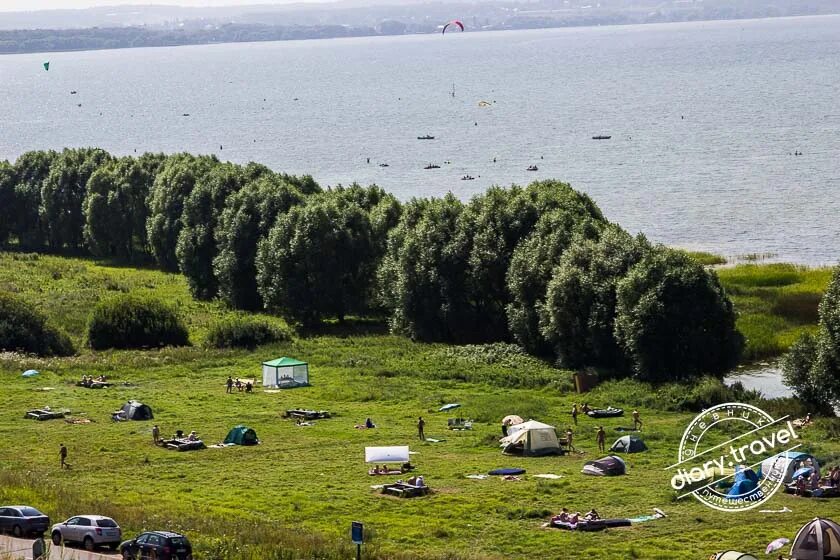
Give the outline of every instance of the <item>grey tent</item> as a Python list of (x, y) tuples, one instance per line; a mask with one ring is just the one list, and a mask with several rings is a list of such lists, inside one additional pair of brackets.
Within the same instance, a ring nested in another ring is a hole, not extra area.
[(624, 462), (620, 457), (614, 456), (608, 456), (603, 458), (586, 462), (581, 473), (597, 476), (613, 476), (624, 475), (626, 472), (626, 466)]
[(642, 440), (636, 436), (630, 435), (626, 435), (617, 439), (614, 444), (610, 447), (610, 451), (614, 452), (629, 453), (633, 453), (645, 451), (648, 449)]
[(798, 532), (791, 546), (790, 557), (795, 560), (819, 560), (840, 559), (840, 526), (832, 520), (823, 518), (814, 518), (813, 520), (805, 524)]
[(147, 405), (135, 400), (130, 400), (121, 409), (124, 414), (126, 419), (131, 420), (148, 420), (153, 419), (152, 409)]

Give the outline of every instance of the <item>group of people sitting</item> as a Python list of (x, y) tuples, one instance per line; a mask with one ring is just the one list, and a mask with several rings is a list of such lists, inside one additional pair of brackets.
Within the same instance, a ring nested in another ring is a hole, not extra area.
[(234, 386), (240, 392), (244, 391), (247, 393), (251, 393), (253, 389), (253, 383), (249, 380), (243, 383), (239, 378), (234, 379), (229, 376), (226, 382), (227, 393), (231, 393)]
[(570, 513), (567, 508), (562, 508), (561, 512), (552, 518), (552, 523), (562, 523), (572, 525), (576, 525), (582, 521), (587, 522), (600, 520), (601, 518), (597, 511), (593, 508), (583, 516), (580, 512)]
[(821, 478), (815, 468), (809, 476), (800, 475), (793, 483), (795, 495), (802, 496), (808, 491), (818, 490), (822, 487), (828, 487), (835, 488), (840, 487), (840, 466), (835, 466), (829, 470), (827, 475)]
[[(402, 482), (404, 484), (421, 488), (425, 486), (424, 478), (421, 474), (416, 476), (413, 476), (407, 479), (406, 481)], [(397, 481), (400, 482), (402, 481)]]
[(104, 383), (107, 381), (105, 375), (100, 375), (96, 377), (93, 376), (83, 375), (79, 384), (80, 386), (89, 387), (95, 383)]

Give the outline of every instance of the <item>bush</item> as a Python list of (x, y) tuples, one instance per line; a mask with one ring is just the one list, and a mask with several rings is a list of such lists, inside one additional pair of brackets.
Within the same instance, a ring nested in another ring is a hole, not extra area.
[(94, 349), (121, 348), (141, 348), (189, 345), (188, 331), (174, 310), (159, 300), (147, 299), (129, 295), (125, 295), (101, 302), (95, 308), (88, 325), (88, 344)]
[(5, 350), (36, 354), (40, 356), (67, 356), (75, 353), (75, 349), (71, 340), (64, 332), (48, 324), (45, 316), (22, 300), (10, 294), (0, 293), (0, 349)]
[(243, 348), (252, 349), (258, 346), (273, 342), (284, 341), (289, 339), (288, 333), (262, 319), (239, 315), (234, 317), (221, 320), (211, 326), (204, 345), (214, 348)]

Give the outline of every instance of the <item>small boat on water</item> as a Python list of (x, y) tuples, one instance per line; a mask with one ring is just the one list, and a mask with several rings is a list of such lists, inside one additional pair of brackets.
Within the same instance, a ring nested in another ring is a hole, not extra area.
[(536, 165), (532, 165), (527, 168), (527, 171), (538, 171), (538, 167)]
[(389, 164), (385, 163), (380, 163), (379, 166), (380, 167), (384, 168), (389, 167)]
[(475, 177), (474, 177), (470, 175), (465, 175), (461, 177), (461, 179), (462, 181), (467, 180), (475, 180)]
[(607, 140), (611, 139), (611, 135), (597, 135), (592, 137), (593, 140)]
[(439, 169), (440, 167), (439, 165), (433, 164), (432, 165), (431, 163), (424, 167), (424, 169)]
[(417, 139), (420, 140), (434, 140), (435, 138), (435, 136), (429, 135), (425, 135), (421, 136), (418, 136)]

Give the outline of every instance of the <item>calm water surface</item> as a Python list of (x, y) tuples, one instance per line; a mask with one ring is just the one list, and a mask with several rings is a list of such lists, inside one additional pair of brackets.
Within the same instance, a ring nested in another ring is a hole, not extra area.
[[(119, 154), (148, 151), (216, 153), (220, 158), (240, 162), (255, 160), (290, 173), (310, 173), (323, 184), (375, 182), (405, 199), (453, 192), (464, 199), (494, 184), (524, 183), (539, 178), (559, 178), (590, 194), (612, 220), (661, 242), (733, 255), (760, 252), (807, 264), (834, 263), (840, 256), (840, 17), (748, 21), (350, 39), (6, 56), (0, 58), (0, 158), (15, 158), (25, 150), (95, 145)], [(597, 134), (612, 135), (612, 140), (592, 141)], [(427, 163), (438, 163), (442, 169), (423, 170)], [(42, 61), (51, 60), (50, 72), (43, 71)], [(465, 173), (476, 177), (475, 181), (460, 181)], [(436, 140), (416, 140), (427, 133)]]

